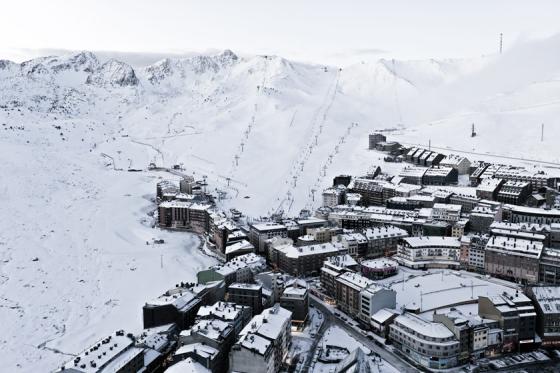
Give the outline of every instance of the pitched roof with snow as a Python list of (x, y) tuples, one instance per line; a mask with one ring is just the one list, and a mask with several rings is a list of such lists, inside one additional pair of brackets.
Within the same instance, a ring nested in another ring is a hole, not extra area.
[(187, 359), (180, 361), (166, 369), (164, 373), (210, 373), (211, 371), (207, 368), (202, 365), (189, 357)]
[(405, 313), (397, 317), (394, 322), (410, 329), (425, 337), (435, 338), (441, 340), (441, 339), (454, 338), (454, 334), (446, 327), (440, 323), (427, 321), (415, 315), (409, 313)]

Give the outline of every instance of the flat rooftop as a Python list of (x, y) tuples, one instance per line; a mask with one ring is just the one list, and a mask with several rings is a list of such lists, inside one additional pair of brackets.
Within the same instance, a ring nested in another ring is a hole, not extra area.
[(428, 236), (424, 237), (407, 237), (402, 239), (411, 247), (416, 248), (444, 247), (460, 248), (460, 240), (454, 237), (440, 236)]
[(486, 250), (514, 253), (518, 255), (540, 258), (544, 247), (542, 242), (534, 240), (523, 239), (514, 237), (496, 236), (491, 237), (486, 246)]
[(509, 282), (461, 271), (438, 270), (420, 271), (408, 270), (401, 267), (400, 274), (379, 282), (387, 284), (397, 292), (397, 310), (410, 309), (425, 311), (443, 308), (466, 303), (476, 303), (479, 296), (491, 296), (506, 293), (513, 295), (519, 290), (515, 284)]

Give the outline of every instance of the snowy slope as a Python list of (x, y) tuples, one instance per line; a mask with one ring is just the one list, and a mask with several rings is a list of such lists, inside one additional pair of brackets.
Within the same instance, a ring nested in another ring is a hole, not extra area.
[[(128, 168), (146, 169), (150, 161), (163, 166), (181, 164), (198, 178), (207, 175), (210, 187), (228, 192), (221, 208), (236, 207), (253, 218), (283, 209), (289, 215), (318, 205), (320, 192), (337, 173), (362, 173), (383, 156), (367, 150), (367, 134), (376, 129), (397, 128), (390, 136), (398, 141), (426, 144), (474, 152), (560, 161), (555, 141), (559, 137), (560, 67), (557, 54), (546, 52), (560, 44), (557, 38), (521, 47), (499, 56), (462, 60), (398, 61), (386, 60), (343, 68), (296, 63), (277, 56), (239, 57), (229, 50), (217, 55), (165, 60), (139, 69), (115, 60), (101, 60), (89, 51), (67, 56), (41, 58), (18, 64), (0, 60), (0, 190), (5, 198), (0, 216), (0, 313), (4, 321), (0, 327), (0, 364), (14, 371), (44, 371), (55, 367), (68, 357), (57, 352), (74, 353), (113, 328), (140, 328), (141, 304), (177, 282), (194, 279), (196, 271), (214, 262), (198, 253), (196, 237), (152, 230), (150, 213), (156, 180), (166, 174), (149, 172), (127, 173)], [(545, 142), (537, 141), (542, 121), (547, 122)], [(166, 245), (145, 245), (146, 241), (163, 236)], [(479, 136), (470, 139), (470, 123), (475, 122)]]

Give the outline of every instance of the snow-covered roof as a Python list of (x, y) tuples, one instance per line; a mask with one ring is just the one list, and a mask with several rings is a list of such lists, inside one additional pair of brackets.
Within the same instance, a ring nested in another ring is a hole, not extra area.
[(231, 332), (232, 328), (231, 324), (222, 320), (216, 319), (203, 319), (197, 321), (190, 330), (182, 331), (180, 335), (188, 335), (191, 333), (196, 333), (201, 334), (212, 340), (219, 341), (227, 336)]
[(343, 254), (341, 255), (336, 255), (328, 257), (327, 259), (324, 263), (330, 267), (334, 268), (338, 270), (341, 270), (348, 267), (356, 266), (358, 264), (357, 263), (354, 258), (347, 254)]
[(191, 344), (184, 345), (177, 349), (174, 355), (182, 355), (191, 353), (195, 353), (206, 358), (213, 359), (219, 352), (218, 350), (210, 346), (203, 343), (193, 343)]
[(260, 223), (251, 225), (251, 227), (255, 229), (260, 232), (262, 232), (274, 230), (281, 230), (286, 229), (286, 225), (270, 222), (263, 222), (265, 223)]
[(283, 292), (283, 296), (295, 296), (300, 297), (304, 296), (307, 292), (308, 291), (306, 287), (292, 286), (290, 286), (285, 288)]
[(535, 233), (534, 232), (520, 231), (516, 231), (504, 229), (493, 228), (491, 231), (493, 235), (500, 236), (518, 237), (519, 238), (530, 240), (544, 241), (547, 237), (543, 234)]
[(381, 309), (371, 316), (371, 320), (379, 324), (382, 324), (398, 313), (398, 311), (386, 308)]
[(497, 251), (501, 251), (509, 253), (514, 253), (518, 255), (540, 258), (544, 246), (542, 242), (524, 239), (501, 236), (493, 236), (488, 242), (486, 246), (486, 250)]
[(145, 347), (159, 351), (161, 351), (168, 345), (169, 341), (168, 336), (164, 334), (154, 333), (148, 333), (144, 332), (136, 341), (137, 345), (141, 345)]
[[(457, 305), (452, 307), (448, 307), (437, 310), (436, 314), (444, 315), (448, 317), (453, 320), (454, 324), (459, 325), (465, 322), (468, 322), (470, 326), (475, 326), (489, 323), (493, 324), (497, 322), (493, 320), (480, 317), (478, 313), (478, 303), (471, 303), (473, 304)], [(434, 311), (429, 311), (421, 314), (419, 316), (424, 319), (428, 321), (433, 321), (434, 315)]]
[(411, 167), (405, 167), (399, 174), (399, 176), (404, 177), (415, 177), (422, 178), (428, 169), (424, 167), (417, 167), (413, 166)]
[(534, 296), (534, 299), (538, 304), (543, 313), (548, 314), (560, 314), (560, 287), (556, 286), (545, 286), (543, 287), (532, 287), (531, 290)]
[(460, 240), (454, 237), (438, 236), (427, 236), (425, 237), (407, 237), (402, 239), (411, 247), (416, 248), (444, 247), (447, 248), (449, 247), (454, 248), (460, 248)]
[(435, 203), (433, 207), (433, 209), (444, 210), (451, 212), (455, 212), (459, 213), (461, 211), (462, 207), (461, 205), (451, 204)]
[[(108, 365), (113, 361), (122, 362), (126, 360), (128, 361), (139, 353), (144, 349), (138, 349), (133, 347), (134, 341), (122, 332), (118, 332), (100, 340), (65, 364), (65, 368), (69, 369), (73, 368), (85, 373), (95, 373), (101, 371), (104, 367)], [(91, 363), (92, 361), (95, 365), (95, 368)], [(126, 352), (131, 350), (130, 354)]]
[(248, 332), (240, 337), (237, 344), (243, 347), (252, 351), (255, 351), (261, 355), (265, 354), (267, 350), (271, 348), (273, 342), (272, 341), (257, 334), (252, 332)]
[(524, 206), (512, 205), (504, 205), (513, 212), (524, 214), (532, 215), (536, 215), (546, 217), (551, 217), (560, 218), (560, 210), (550, 209), (552, 210), (547, 210), (539, 208), (528, 207)]
[(382, 257), (382, 258), (373, 259), (361, 261), (360, 264), (361, 266), (373, 269), (395, 268), (398, 268), (398, 263), (394, 260), (387, 258)]
[(354, 242), (363, 243), (367, 241), (365, 236), (362, 234), (358, 232), (355, 232), (351, 233), (347, 233), (339, 235), (338, 238), (341, 240), (349, 242)]
[(502, 181), (502, 179), (494, 178), (487, 178), (482, 180), (482, 182), (478, 185), (477, 190), (485, 192), (494, 192), (499, 186)]
[(229, 302), (219, 301), (209, 306), (204, 306), (200, 307), (197, 313), (197, 316), (202, 318), (210, 316), (223, 320), (228, 321), (232, 321), (238, 318), (241, 313), (244, 306)]
[(250, 283), (232, 283), (229, 287), (229, 289), (239, 289), (254, 290), (258, 290), (262, 288), (262, 285), (260, 284), (254, 283), (256, 284)]
[(271, 341), (275, 340), (281, 336), (285, 327), (291, 320), (292, 313), (276, 304), (272, 307), (264, 310), (261, 314), (254, 316), (248, 324), (243, 329), (240, 333), (240, 336), (250, 333), (257, 334)]
[(213, 268), (216, 272), (226, 276), (236, 272), (240, 269), (248, 267), (252, 269), (257, 270), (266, 268), (266, 260), (262, 257), (254, 253), (250, 253), (238, 256), (221, 265), (214, 266)]
[(144, 353), (144, 348), (133, 347), (128, 349), (121, 354), (115, 357), (107, 363), (107, 365), (101, 370), (92, 370), (95, 372), (110, 373), (114, 372), (118, 372), (132, 360), (139, 355)]
[(164, 373), (210, 373), (211, 371), (207, 368), (202, 365), (189, 357), (188, 359), (182, 360), (166, 369)]
[(147, 305), (152, 306), (157, 306), (172, 305), (178, 309), (182, 309), (188, 306), (192, 302), (196, 295), (190, 290), (185, 288), (178, 288), (169, 291), (165, 294), (160, 296), (157, 298), (146, 303)]
[(298, 258), (304, 256), (332, 253), (334, 255), (340, 251), (345, 249), (339, 244), (335, 244), (327, 242), (327, 243), (316, 244), (312, 245), (300, 246), (297, 247), (292, 244), (285, 244), (273, 247), (274, 249), (284, 253), (287, 257), (292, 258)]
[(402, 325), (414, 331), (423, 336), (432, 338), (443, 339), (450, 338), (454, 338), (454, 334), (446, 327), (440, 323), (427, 321), (415, 315), (409, 313), (405, 313), (397, 317), (394, 322)]
[(203, 204), (180, 200), (172, 200), (170, 201), (165, 201), (160, 203), (158, 207), (169, 208), (187, 208), (193, 210), (207, 210), (213, 207), (209, 204)]
[(308, 225), (321, 224), (325, 224), (328, 222), (324, 219), (313, 217), (309, 217), (305, 219), (297, 219), (296, 221), (298, 225)]
[(375, 281), (369, 279), (365, 277), (360, 274), (351, 272), (346, 272), (339, 275), (336, 279), (336, 281), (351, 287), (357, 290), (362, 290), (375, 285)]
[(246, 240), (242, 240), (237, 242), (230, 245), (226, 246), (225, 251), (226, 254), (229, 254), (234, 253), (240, 251), (254, 250), (254, 246), (248, 241)]
[(417, 194), (406, 198), (410, 201), (415, 201), (432, 202), (436, 199), (435, 198), (433, 195), (425, 195)]
[(494, 221), (490, 226), (490, 229), (497, 229), (515, 231), (538, 232), (546, 232), (550, 231), (551, 225), (542, 224), (534, 223), (515, 223), (498, 221)]
[(392, 237), (405, 237), (409, 234), (404, 230), (400, 228), (390, 225), (386, 226), (383, 226), (365, 229), (363, 233), (368, 240), (373, 240)]
[(430, 168), (425, 172), (425, 176), (446, 176), (453, 171), (453, 168), (444, 166), (442, 167)]
[(448, 154), (441, 162), (440, 160), (440, 165), (450, 165), (457, 166), (461, 163), (469, 160), (465, 157), (460, 155), (452, 154)]
[(401, 279), (391, 280), (391, 288), (397, 292), (397, 309), (418, 309), (424, 311), (448, 307), (459, 304), (472, 303), (478, 303), (478, 296), (491, 296), (505, 293), (510, 294), (515, 294), (518, 289), (515, 284), (508, 282), (469, 273), (463, 272), (436, 270), (431, 270), (424, 274), (411, 276), (405, 280), (404, 287)]

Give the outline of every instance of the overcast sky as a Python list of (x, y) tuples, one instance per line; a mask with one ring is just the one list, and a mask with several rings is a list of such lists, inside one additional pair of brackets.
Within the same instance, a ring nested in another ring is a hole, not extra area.
[[(500, 32), (504, 32), (504, 48), (510, 47), (520, 40), (548, 36), (560, 32), (560, 0), (465, 0), (461, 1), (445, 0), (279, 0), (275, 1), (259, 0), (158, 0), (3, 0), (0, 10), (0, 58), (20, 61), (43, 54), (59, 53), (63, 50), (83, 50), (129, 52), (123, 55), (136, 63), (148, 63), (165, 55), (230, 49), (239, 54), (275, 54), (296, 60), (343, 65), (382, 57), (413, 58), (472, 57), (497, 52)], [(135, 52), (151, 52), (139, 59)]]

